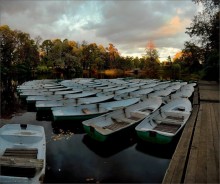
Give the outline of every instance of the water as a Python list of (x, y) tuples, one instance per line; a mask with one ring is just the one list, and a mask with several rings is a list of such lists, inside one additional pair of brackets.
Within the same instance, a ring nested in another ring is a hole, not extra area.
[(105, 143), (99, 143), (90, 139), (85, 133), (80, 122), (59, 123), (59, 124), (48, 121), (36, 121), (36, 112), (28, 112), (26, 105), (19, 100), (15, 91), (17, 85), (24, 81), (14, 81), (11, 83), (6, 81), (6, 85), (1, 85), (5, 88), (1, 88), (2, 100), (1, 102), (4, 109), (1, 114), (0, 126), (10, 123), (25, 123), (29, 124), (40, 125), (45, 128), (47, 146), (46, 149), (46, 173), (44, 182), (47, 183), (125, 183), (161, 183), (173, 153), (178, 140), (178, 137), (171, 144), (163, 146), (146, 143), (143, 142), (138, 139), (134, 131), (125, 135), (121, 135), (109, 142)]

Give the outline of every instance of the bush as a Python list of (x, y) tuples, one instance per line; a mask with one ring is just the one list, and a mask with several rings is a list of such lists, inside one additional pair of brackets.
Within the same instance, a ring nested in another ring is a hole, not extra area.
[(44, 65), (39, 65), (38, 67), (37, 65), (36, 71), (37, 69), (37, 73), (47, 73), (51, 71), (51, 69)]

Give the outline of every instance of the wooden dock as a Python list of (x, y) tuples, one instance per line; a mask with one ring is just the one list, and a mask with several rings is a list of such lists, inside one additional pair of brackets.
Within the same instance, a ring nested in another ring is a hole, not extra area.
[(219, 163), (219, 146), (220, 148), (219, 139), (219, 109), (219, 86), (217, 83), (213, 82), (200, 81), (195, 91), (193, 99), (193, 110), (191, 115), (182, 133), (181, 137), (171, 160), (168, 168), (166, 172), (162, 183), (166, 184), (167, 183), (220, 183), (219, 174), (220, 176)]

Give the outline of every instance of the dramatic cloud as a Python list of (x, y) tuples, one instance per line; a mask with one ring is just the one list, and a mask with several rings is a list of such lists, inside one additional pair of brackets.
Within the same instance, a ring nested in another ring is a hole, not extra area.
[(1, 19), (0, 20), (1, 24), (5, 24), (9, 25), (11, 29), (17, 29), (29, 33), (33, 37), (40, 36), (44, 39), (52, 39), (56, 38), (67, 39), (81, 42), (84, 40), (90, 43), (93, 42), (107, 46), (112, 42), (122, 55), (140, 56), (144, 54), (144, 50), (148, 41), (153, 40), (159, 52), (162, 59), (166, 58), (170, 55), (172, 56), (183, 47), (184, 41), (189, 39), (185, 33), (185, 28), (190, 25), (191, 20), (196, 12), (196, 6), (189, 0), (180, 0), (176, 1), (172, 0), (140, 0), (134, 1), (130, 0), (94, 1), (78, 1), (74, 0), (70, 1), (47, 0), (49, 1), (39, 0), (26, 1), (24, 0), (0, 0)]

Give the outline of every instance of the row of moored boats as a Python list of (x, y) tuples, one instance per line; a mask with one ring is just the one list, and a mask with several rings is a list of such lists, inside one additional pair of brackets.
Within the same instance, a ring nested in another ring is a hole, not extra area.
[[(123, 136), (123, 132), (132, 128), (136, 130), (138, 136), (143, 140), (164, 144), (171, 142), (173, 138), (183, 127), (186, 123), (192, 111), (192, 106), (189, 99), (193, 94), (196, 83), (190, 83), (179, 81), (163, 81), (148, 79), (132, 79), (128, 80), (122, 79), (94, 79), (76, 78), (78, 79), (58, 81), (51, 79), (28, 81), (17, 87), (18, 95), (26, 100), (28, 105), (34, 105), (38, 113), (51, 111), (53, 115), (53, 120), (65, 123), (64, 119), (75, 123), (77, 119), (82, 122), (85, 132), (92, 138), (102, 142), (112, 138), (117, 134)], [(42, 180), (45, 173), (46, 154), (46, 145), (44, 128), (40, 126), (23, 124), (8, 124), (0, 127), (0, 160), (1, 172), (0, 179), (2, 183), (11, 183), (15, 182), (22, 183), (37, 183)]]
[(192, 108), (191, 103), (189, 99), (193, 94), (196, 83), (189, 83), (181, 81), (161, 81), (153, 79), (132, 79), (128, 80), (122, 79), (102, 79), (80, 78), (69, 80), (64, 80), (59, 82), (55, 80), (37, 80), (27, 82), (17, 87), (20, 97), (26, 98), (27, 103), (35, 106), (37, 112), (51, 111), (53, 116), (53, 121), (61, 121), (68, 120), (74, 122), (76, 119), (82, 121), (85, 131), (93, 138), (99, 141), (104, 141), (117, 132), (121, 132), (129, 127), (134, 127), (139, 137), (152, 142), (163, 143), (167, 143), (171, 141), (173, 136), (177, 134), (185, 124), (190, 115)]

